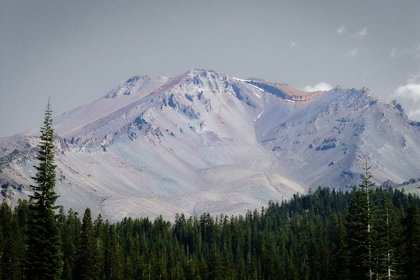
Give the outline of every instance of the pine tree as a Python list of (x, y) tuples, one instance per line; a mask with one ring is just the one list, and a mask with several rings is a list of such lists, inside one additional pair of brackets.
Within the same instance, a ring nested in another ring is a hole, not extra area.
[(346, 242), (346, 233), (344, 225), (342, 221), (337, 221), (336, 229), (337, 233), (337, 237), (336, 235), (334, 246), (331, 253), (331, 257), (332, 259), (330, 264), (329, 275), (329, 279), (337, 279), (346, 280), (350, 279), (349, 264), (349, 258), (348, 254), (349, 254)]
[(30, 197), (30, 206), (31, 214), (27, 245), (27, 260), (25, 264), (25, 273), (28, 279), (40, 280), (43, 279), (58, 279), (61, 277), (62, 267), (59, 230), (58, 224), (56, 220), (55, 209), (57, 209), (55, 202), (58, 197), (54, 190), (56, 179), (54, 160), (54, 143), (52, 123), (52, 112), (50, 103), (48, 100), (44, 124), (41, 129), (41, 136), (39, 146), (39, 150), (37, 158), (39, 162), (39, 166), (34, 166), (37, 171), (36, 175), (32, 178), (36, 184), (31, 186), (34, 192)]
[(76, 263), (77, 254), (76, 249), (77, 241), (79, 238), (79, 234), (81, 230), (81, 222), (77, 212), (74, 212), (71, 208), (68, 212), (68, 215), (66, 216), (62, 207), (61, 206), (59, 217), (61, 241), (61, 248), (63, 264), (62, 280), (69, 280), (74, 279), (73, 274)]
[(420, 279), (420, 217), (418, 208), (411, 204), (407, 210), (407, 214), (402, 220), (403, 231), (402, 234), (402, 265), (403, 273), (407, 278), (405, 279)]
[(77, 279), (86, 280), (90, 280), (99, 279), (99, 270), (98, 253), (97, 244), (94, 231), (93, 226), (91, 215), (91, 211), (88, 207), (85, 211), (83, 219), (83, 223), (78, 246), (77, 273)]
[(377, 237), (375, 240), (375, 246), (376, 252), (375, 254), (377, 279), (394, 279), (398, 278), (398, 274), (396, 256), (395, 257), (396, 249), (395, 222), (394, 216), (389, 195), (389, 190), (380, 192), (383, 194), (383, 203), (382, 207), (378, 209), (378, 213), (377, 217), (376, 226)]
[(225, 273), (225, 269), (222, 256), (220, 254), (219, 250), (216, 245), (217, 244), (213, 244), (211, 248), (210, 255), (208, 262), (209, 273), (208, 278), (209, 279), (213, 280), (224, 279)]
[(105, 266), (106, 270), (106, 279), (115, 280), (123, 280), (123, 268), (122, 257), (118, 240), (118, 237), (115, 224), (113, 224), (108, 226), (108, 237), (107, 241), (106, 260)]
[(108, 231), (107, 226), (104, 222), (100, 213), (97, 218), (94, 222), (93, 224), (93, 228), (97, 242), (97, 247), (98, 253), (97, 257), (99, 265), (99, 273), (100, 279), (104, 279), (106, 275), (105, 265), (106, 261), (107, 239), (107, 233)]
[(349, 262), (351, 277), (353, 279), (368, 279), (372, 280), (374, 276), (374, 251), (373, 242), (375, 233), (373, 225), (374, 217), (374, 206), (372, 200), (372, 194), (374, 185), (371, 180), (372, 176), (369, 172), (370, 167), (366, 164), (364, 168), (365, 174), (362, 175), (363, 182), (356, 191), (346, 219), (347, 237), (347, 242), (349, 250), (349, 254), (350, 262)]
[(0, 222), (1, 220), (0, 228), (2, 229), (2, 233), (0, 237), (0, 242), (2, 243), (0, 246), (0, 279), (20, 279), (21, 275), (19, 267), (21, 258), (21, 255), (20, 242), (22, 238), (18, 221), (16, 217), (13, 213), (11, 208), (4, 199), (0, 209)]

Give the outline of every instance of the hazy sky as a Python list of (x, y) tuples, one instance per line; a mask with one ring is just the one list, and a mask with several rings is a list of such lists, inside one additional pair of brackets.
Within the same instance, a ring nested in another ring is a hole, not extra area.
[(340, 85), (344, 88), (357, 88), (368, 87), (386, 102), (397, 99), (411, 118), (420, 120), (420, 0), (414, 0), (291, 0), (255, 1), (239, 0), (112, 0), (0, 0), (0, 137), (11, 135), (31, 128), (42, 122), (46, 103), (50, 95), (55, 116), (103, 96), (122, 81), (136, 75), (176, 76), (192, 68), (206, 68), (241, 78), (258, 77), (274, 82), (286, 83), (302, 89), (324, 88)]

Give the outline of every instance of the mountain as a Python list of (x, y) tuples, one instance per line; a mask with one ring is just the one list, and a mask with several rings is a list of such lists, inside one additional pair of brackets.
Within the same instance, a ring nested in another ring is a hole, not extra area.
[[(81, 212), (87, 207), (111, 220), (116, 220), (126, 216), (162, 216), (173, 219), (175, 212), (190, 215), (204, 213), (244, 214), (248, 209), (260, 208), (270, 200), (282, 200), (318, 187), (345, 188), (359, 184), (363, 163), (368, 160), (375, 181), (380, 184), (387, 180), (400, 183), (420, 175), (420, 127), (418, 123), (410, 121), (398, 104), (387, 104), (374, 97), (368, 89), (348, 90), (337, 87), (329, 91), (305, 92), (285, 84), (270, 83), (263, 80), (244, 80), (207, 70), (194, 69), (176, 77), (136, 76), (122, 82), (104, 97), (66, 113), (54, 119), (56, 139), (57, 191), (60, 196), (58, 203)], [(39, 128), (0, 140), (0, 182), (2, 195), (12, 201), (27, 196), (34, 170)]]
[(381, 187), (385, 188), (404, 189), (404, 191), (408, 192), (408, 193), (417, 195), (418, 197), (420, 194), (420, 178), (411, 178), (411, 179), (400, 184), (397, 184), (393, 182), (390, 180), (388, 180), (382, 183)]

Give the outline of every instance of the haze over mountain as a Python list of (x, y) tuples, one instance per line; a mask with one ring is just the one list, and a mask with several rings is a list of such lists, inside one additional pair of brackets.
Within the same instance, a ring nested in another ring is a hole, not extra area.
[[(104, 97), (55, 118), (57, 181), (58, 203), (81, 212), (86, 206), (112, 220), (128, 216), (156, 216), (161, 214), (173, 220), (174, 213), (199, 214), (204, 212), (234, 214), (243, 214), (249, 209), (259, 208), (271, 200), (281, 200), (317, 187), (345, 188), (360, 184), (360, 172), (366, 159), (372, 166), (372, 173), (378, 185), (389, 179), (398, 184), (420, 175), (420, 124), (409, 120), (399, 104), (385, 104), (366, 89), (359, 90), (336, 87), (329, 91), (304, 92), (286, 84), (270, 83), (260, 79), (243, 80), (208, 70), (194, 69), (174, 78), (147, 76), (136, 76), (122, 82)], [(2, 195), (12, 201), (28, 195), (34, 172), (38, 127), (28, 132), (0, 139), (0, 180)]]

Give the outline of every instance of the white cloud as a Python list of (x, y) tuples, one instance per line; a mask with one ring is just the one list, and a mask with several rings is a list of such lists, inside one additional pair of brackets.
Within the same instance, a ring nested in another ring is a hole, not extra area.
[(404, 99), (408, 99), (413, 101), (416, 102), (420, 101), (420, 83), (410, 83), (408, 84), (399, 86), (395, 91), (395, 93), (391, 96), (395, 98), (397, 98), (396, 97)]
[(336, 28), (336, 32), (340, 35), (343, 35), (347, 30), (347, 28), (343, 25), (339, 26), (341, 27)]
[(407, 50), (407, 49), (402, 50), (397, 48), (393, 48), (390, 54), (391, 59), (392, 58), (396, 58), (401, 56), (408, 51)]
[(364, 27), (363, 28), (355, 33), (352, 34), (348, 37), (351, 38), (364, 38), (367, 34), (367, 29), (368, 28)]
[(420, 73), (415, 74), (410, 74), (408, 80), (407, 84), (399, 86), (389, 98), (389, 100), (396, 99), (401, 103), (406, 110), (407, 116), (411, 119), (415, 120), (420, 121)]
[(290, 46), (290, 48), (292, 48), (296, 46), (298, 44), (294, 41), (291, 41)]
[(420, 106), (419, 108), (410, 110), (408, 113), (408, 117), (411, 119), (416, 120), (420, 120)]
[(302, 90), (307, 92), (322, 91), (327, 91), (333, 88), (332, 87), (330, 84), (323, 82), (321, 82), (313, 86), (310, 86), (310, 85), (303, 88)]
[(344, 54), (346, 57), (351, 57), (349, 56), (354, 57), (358, 54), (358, 49), (355, 49), (351, 50), (351, 51)]

